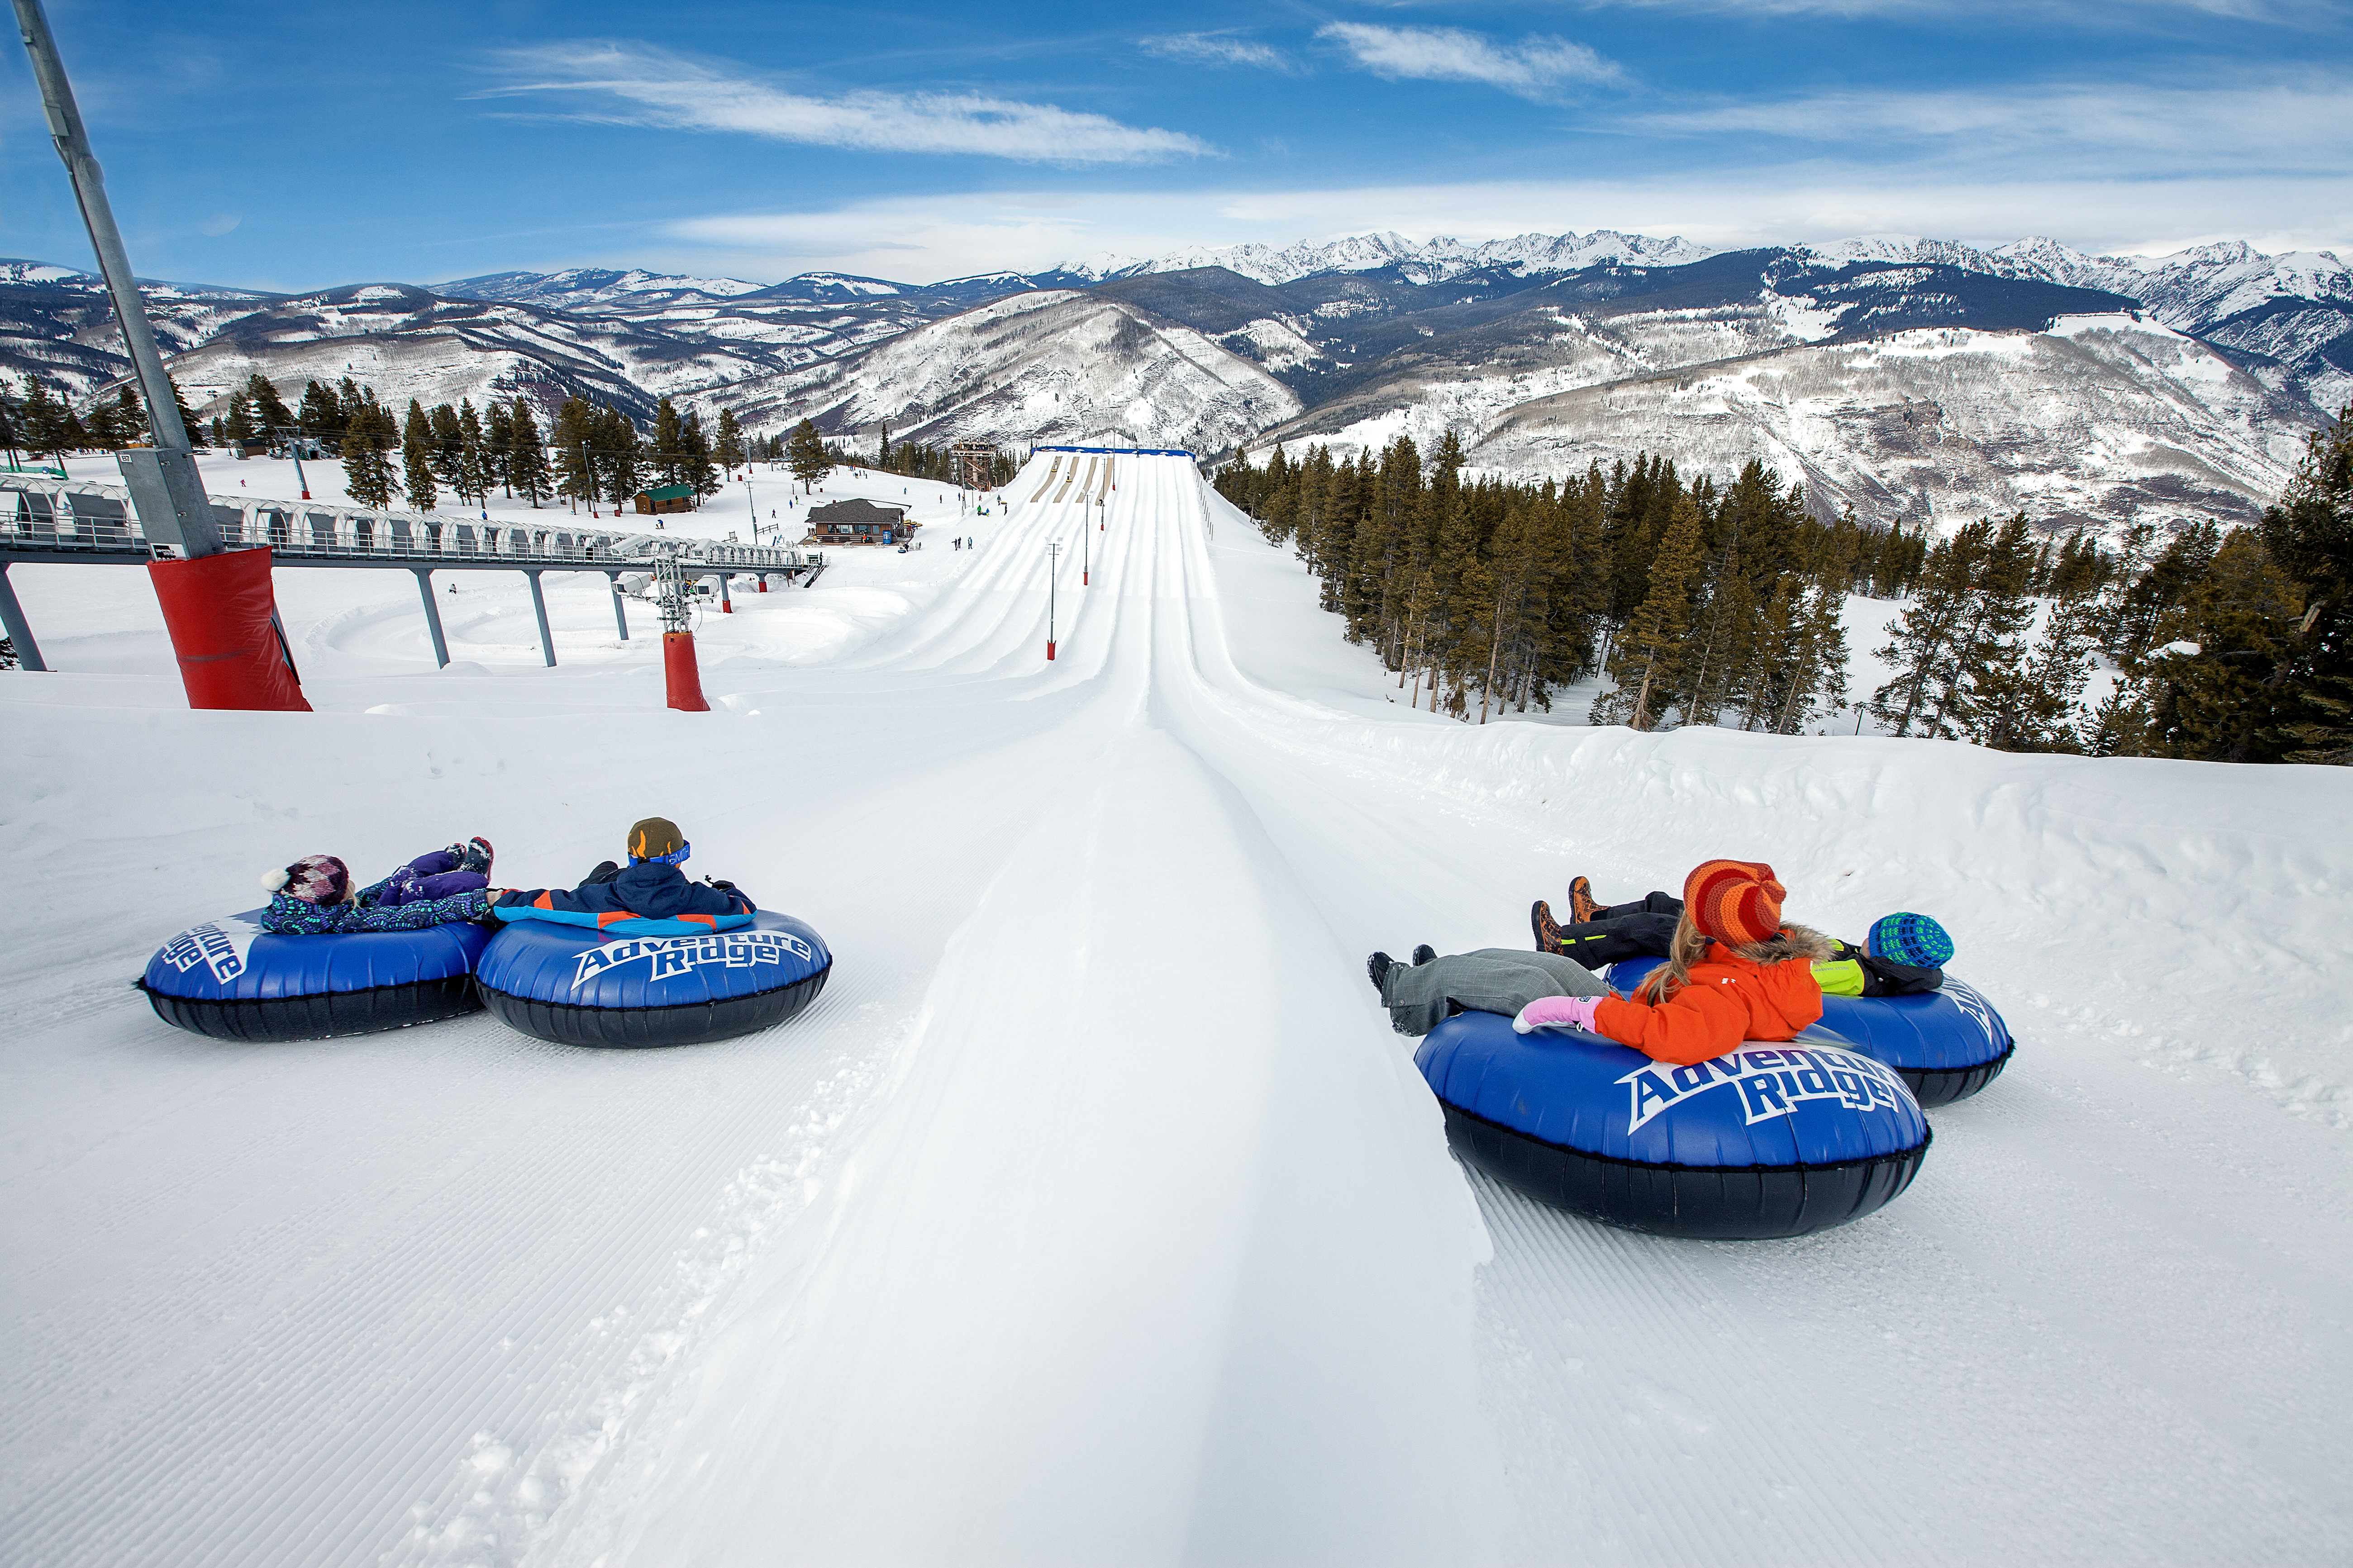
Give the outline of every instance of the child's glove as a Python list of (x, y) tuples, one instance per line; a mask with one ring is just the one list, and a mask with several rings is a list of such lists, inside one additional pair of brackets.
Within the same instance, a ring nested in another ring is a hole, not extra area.
[(1555, 996), (1538, 999), (1525, 1005), (1512, 1022), (1515, 1032), (1525, 1034), (1543, 1027), (1573, 1026), (1588, 1031), (1593, 1030), (1595, 1012), (1601, 998), (1588, 996), (1577, 997)]

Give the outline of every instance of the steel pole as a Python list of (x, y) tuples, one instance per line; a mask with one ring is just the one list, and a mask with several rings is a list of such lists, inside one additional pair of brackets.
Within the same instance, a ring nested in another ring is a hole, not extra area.
[(47, 668), (41, 656), (26, 616), (6, 575), (8, 563), (0, 560), (0, 625), (4, 625), (23, 669), (45, 673)]
[(541, 582), (541, 571), (530, 570), (524, 573), (528, 579), (545, 666), (552, 668), (557, 664)]
[(628, 641), (629, 637), (623, 595), (619, 584), (619, 573), (609, 574), (610, 587), (619, 641)]
[(91, 151), (79, 112), (39, 0), (13, 0), (21, 36), (41, 92), (44, 111), (55, 147), (66, 166), (144, 398), (154, 448), (124, 453), (120, 460), (150, 541), (190, 558), (219, 552), (221, 542), (195, 469), (186, 431), (105, 192), (101, 168)]
[(431, 585), (431, 568), (411, 568), (417, 580), (438, 668), (446, 668), (450, 662), (440, 616)]

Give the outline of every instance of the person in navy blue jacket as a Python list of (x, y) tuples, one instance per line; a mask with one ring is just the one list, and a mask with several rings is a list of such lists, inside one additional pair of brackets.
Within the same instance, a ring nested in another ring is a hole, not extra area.
[(603, 862), (575, 889), (512, 889), (497, 896), (493, 908), (511, 909), (520, 906), (596, 916), (618, 915), (657, 920), (688, 920), (750, 915), (758, 906), (731, 882), (714, 879), (700, 883), (689, 879), (680, 867), (691, 856), (691, 845), (672, 821), (658, 817), (640, 820), (630, 830), (628, 843), (628, 865)]

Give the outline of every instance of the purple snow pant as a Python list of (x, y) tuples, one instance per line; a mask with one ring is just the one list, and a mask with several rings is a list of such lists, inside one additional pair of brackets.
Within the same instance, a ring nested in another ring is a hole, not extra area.
[(372, 903), (393, 906), (454, 896), (488, 888), (486, 876), (454, 868), (462, 863), (459, 855), (444, 848), (421, 855), (391, 874)]

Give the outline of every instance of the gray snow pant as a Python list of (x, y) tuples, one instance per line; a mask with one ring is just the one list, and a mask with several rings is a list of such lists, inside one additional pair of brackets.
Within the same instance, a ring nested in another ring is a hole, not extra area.
[(1397, 1033), (1418, 1037), (1426, 1034), (1455, 1010), (1480, 1010), (1513, 1016), (1530, 1001), (1551, 996), (1607, 995), (1605, 981), (1573, 958), (1523, 950), (1488, 949), (1464, 954), (1441, 956), (1419, 966), (1401, 963), (1392, 965), (1383, 987), (1383, 1000)]

